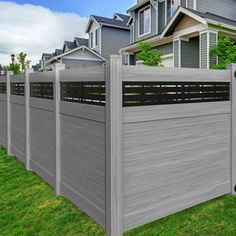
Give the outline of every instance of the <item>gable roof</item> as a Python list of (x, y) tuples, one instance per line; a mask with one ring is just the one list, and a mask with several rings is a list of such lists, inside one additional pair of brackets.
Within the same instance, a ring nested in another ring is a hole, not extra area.
[(123, 14), (119, 13), (115, 13), (113, 17), (114, 20), (115, 16), (117, 16), (127, 24), (130, 18), (130, 16), (128, 15)]
[(88, 39), (84, 38), (75, 37), (75, 40), (74, 40), (77, 45), (78, 46), (82, 46), (83, 45), (88, 46)]
[(164, 29), (161, 34), (161, 37), (168, 36), (170, 36), (173, 32), (175, 28), (183, 17), (186, 15), (193, 18), (194, 19), (205, 25), (212, 24), (217, 25), (221, 25), (226, 28), (232, 28), (232, 27), (236, 29), (236, 21), (208, 12), (204, 13), (193, 10), (187, 9), (188, 8), (179, 7), (178, 9), (172, 18)]
[(56, 49), (54, 55), (58, 55), (62, 54), (62, 49)]
[(82, 50), (86, 50), (93, 54), (97, 57), (98, 57), (98, 60), (101, 61), (105, 61), (107, 60), (93, 50), (84, 45), (83, 45), (79, 47), (77, 47), (69, 51), (62, 53), (61, 55), (55, 56), (51, 58), (47, 61), (45, 62), (48, 64), (53, 62), (56, 61), (61, 60), (59, 59), (65, 56), (69, 55), (77, 51)]
[(142, 2), (138, 3), (132, 7), (127, 10), (127, 14), (128, 13), (132, 12), (146, 4), (150, 2), (150, 0), (143, 0)]
[(71, 50), (77, 47), (76, 43), (73, 41), (74, 42), (69, 41), (65, 41), (64, 44), (67, 46), (68, 50)]
[(127, 21), (118, 20), (111, 18), (103, 17), (101, 16), (91, 15), (87, 26), (86, 29), (86, 33), (88, 33), (89, 28), (93, 20), (94, 21), (99, 25), (102, 26), (106, 26), (114, 28), (118, 28), (128, 30), (130, 30), (128, 26), (127, 25)]

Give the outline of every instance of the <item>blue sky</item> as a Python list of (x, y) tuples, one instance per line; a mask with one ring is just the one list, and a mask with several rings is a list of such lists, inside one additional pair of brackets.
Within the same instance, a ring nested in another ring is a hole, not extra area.
[(40, 5), (50, 9), (53, 11), (62, 12), (71, 12), (79, 14), (81, 16), (88, 16), (92, 14), (95, 14), (104, 16), (108, 16), (108, 17), (113, 15), (113, 12), (118, 12), (125, 13), (128, 8), (132, 6), (135, 2), (135, 0), (86, 0), (33, 0), (16, 0), (10, 2), (15, 2), (19, 4), (29, 3), (30, 4), (36, 5)]

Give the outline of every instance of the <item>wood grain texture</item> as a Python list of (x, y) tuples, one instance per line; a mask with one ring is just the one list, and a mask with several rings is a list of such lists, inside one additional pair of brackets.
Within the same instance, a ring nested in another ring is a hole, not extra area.
[(97, 66), (99, 67), (81, 68), (77, 69), (73, 69), (61, 71), (60, 76), (60, 81), (63, 82), (76, 82), (83, 81), (81, 82), (88, 81), (105, 81), (105, 67), (103, 66)]
[(55, 121), (54, 123), (55, 117), (53, 112), (30, 107), (30, 137), (31, 141), (30, 154), (33, 165), (30, 167), (34, 170), (54, 187), (55, 187), (55, 170), (56, 166), (55, 153)]
[(105, 123), (105, 107), (92, 105), (87, 104), (83, 104), (67, 102), (60, 102), (60, 112), (61, 114), (65, 114), (89, 120), (103, 122), (101, 123)]
[(156, 67), (136, 66), (123, 66), (123, 81), (161, 81), (182, 82), (186, 81), (197, 82), (230, 82), (231, 75), (229, 70), (208, 70), (204, 69), (174, 68), (160, 68)]
[[(230, 138), (230, 112), (226, 113), (222, 107), (223, 114), (216, 114), (192, 117), (164, 119), (158, 120), (158, 115), (156, 120), (124, 124), (123, 128), (124, 136), (124, 206), (124, 229), (127, 230), (192, 206), (230, 192), (230, 150), (229, 146)], [(169, 113), (166, 111), (168, 117)]]
[(236, 75), (235, 77), (236, 69), (236, 64), (232, 64), (234, 65), (230, 65), (229, 68), (231, 72), (231, 113), (232, 111), (231, 118), (231, 158), (232, 156), (231, 163), (231, 189), (232, 194), (236, 195)]
[(20, 83), (25, 82), (25, 74), (20, 74), (16, 75), (11, 75), (11, 83), (15, 83), (19, 82)]
[(41, 72), (31, 73), (29, 77), (29, 82), (54, 82), (55, 72), (53, 71), (49, 71), (45, 72)]
[(167, 119), (172, 119), (192, 117), (201, 116), (212, 115), (225, 114), (229, 114), (231, 110), (231, 103), (228, 101), (224, 102), (219, 102), (203, 103), (183, 104), (163, 105), (132, 107), (127, 107), (122, 109), (124, 114), (123, 119), (123, 123), (132, 123), (150, 121), (160, 120)]
[(50, 112), (54, 112), (55, 108), (55, 102), (52, 100), (48, 99), (36, 98), (30, 97), (30, 99), (29, 104), (31, 108), (36, 108), (42, 110), (48, 111)]
[(11, 102), (11, 153), (17, 157), (22, 161), (25, 163), (26, 145), (26, 116), (25, 106), (14, 103)]
[(12, 95), (11, 94), (10, 99), (12, 104), (20, 105), (25, 106), (25, 101), (26, 103), (25, 98), (24, 96)]
[(123, 153), (123, 149), (122, 118), (123, 117), (122, 110), (122, 61), (120, 56), (114, 56), (112, 55), (108, 64), (106, 75), (106, 228), (108, 236), (119, 236), (123, 235)]
[(102, 123), (84, 119), (68, 115), (61, 114), (61, 193), (74, 202), (82, 209), (104, 227), (105, 224), (105, 125)]
[(2, 146), (7, 147), (7, 106), (6, 95), (4, 94), (0, 94), (0, 145), (4, 145)]

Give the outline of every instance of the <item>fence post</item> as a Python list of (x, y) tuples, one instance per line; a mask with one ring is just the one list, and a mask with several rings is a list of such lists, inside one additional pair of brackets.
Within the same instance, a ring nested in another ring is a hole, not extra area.
[(25, 75), (25, 92), (26, 116), (26, 168), (27, 170), (31, 170), (30, 167), (30, 142), (31, 144), (30, 135), (30, 107), (29, 103), (30, 97), (30, 87), (29, 78), (29, 74), (33, 72), (33, 69), (29, 69), (31, 68), (27, 69), (26, 68)]
[(60, 63), (56, 63), (53, 69), (55, 73), (54, 90), (55, 111), (55, 124), (56, 150), (56, 173), (55, 180), (56, 178), (55, 185), (55, 191), (57, 196), (59, 196), (61, 193), (60, 185), (61, 179), (61, 151), (60, 147), (61, 141), (61, 133), (60, 114), (60, 71), (65, 69), (65, 65)]
[(10, 71), (8, 71), (7, 74), (7, 153), (8, 155), (12, 155), (11, 150), (11, 100), (10, 102), (11, 94), (11, 83), (10, 79), (11, 75), (15, 74), (14, 73)]
[(122, 147), (122, 81), (122, 61), (121, 56), (112, 55), (107, 63), (106, 82), (106, 228), (108, 236), (119, 236), (123, 235), (123, 170), (122, 166), (123, 162)]
[(236, 64), (232, 64), (228, 67), (231, 71), (231, 178), (232, 194), (236, 195)]

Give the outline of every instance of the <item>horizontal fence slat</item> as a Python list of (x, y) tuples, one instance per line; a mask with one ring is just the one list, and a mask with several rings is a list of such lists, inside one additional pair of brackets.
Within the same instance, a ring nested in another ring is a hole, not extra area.
[(98, 67), (91, 67), (74, 69), (66, 70), (60, 72), (60, 82), (73, 82), (92, 81), (105, 81), (105, 68), (104, 66), (100, 66)]
[(29, 76), (29, 82), (54, 82), (55, 76), (55, 72), (53, 71), (48, 71), (46, 72), (42, 72), (30, 73)]
[(196, 82), (229, 82), (231, 78), (230, 70), (214, 70), (200, 69), (178, 68), (160, 68), (156, 67), (136, 66), (123, 66), (123, 81), (156, 81), (160, 80), (164, 81), (179, 82), (191, 81)]
[(11, 83), (24, 83), (25, 81), (25, 74), (18, 74), (16, 75), (11, 75), (10, 78)]
[(218, 101), (228, 101), (230, 98), (230, 92), (229, 83), (223, 82), (203, 82), (168, 82), (164, 81), (156, 82), (151, 82), (142, 81), (138, 82), (123, 82), (123, 106), (134, 106), (157, 105), (183, 103), (209, 102)]

